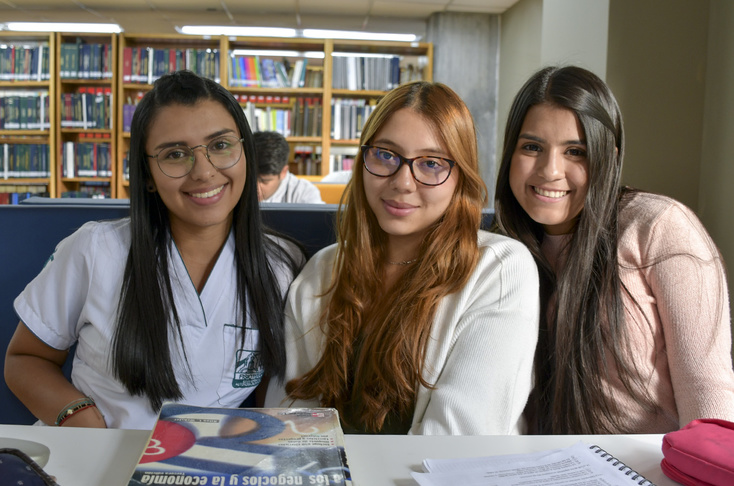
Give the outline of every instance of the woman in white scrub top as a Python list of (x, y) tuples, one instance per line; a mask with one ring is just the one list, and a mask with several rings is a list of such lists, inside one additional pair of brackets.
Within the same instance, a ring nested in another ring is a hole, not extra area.
[[(268, 377), (284, 377), (283, 306), (286, 290), (305, 259), (296, 244), (275, 236), (263, 227), (258, 208), (256, 166), (251, 131), (240, 106), (231, 94), (219, 84), (184, 70), (161, 77), (138, 105), (132, 123), (130, 149), (130, 217), (114, 221), (90, 222), (59, 244), (43, 270), (14, 301), (20, 322), (8, 348), (5, 367), (8, 386), (44, 425), (151, 429), (164, 400), (203, 406), (237, 407)], [(70, 382), (60, 369), (74, 343), (76, 348)]]

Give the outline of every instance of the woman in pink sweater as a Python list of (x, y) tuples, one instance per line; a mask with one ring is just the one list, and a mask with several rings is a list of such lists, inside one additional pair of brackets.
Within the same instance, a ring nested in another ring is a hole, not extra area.
[(496, 188), (496, 229), (525, 243), (534, 255), (540, 271), (542, 314), (535, 369), (535, 388), (526, 410), (529, 432), (561, 434), (626, 433), (664, 433), (681, 427), (695, 418), (719, 418), (734, 420), (734, 373), (732, 369), (730, 320), (727, 283), (720, 253), (693, 211), (667, 197), (637, 191), (620, 185), (624, 145), (621, 112), (608, 86), (594, 74), (578, 67), (545, 68), (531, 77), (517, 95), (510, 112)]

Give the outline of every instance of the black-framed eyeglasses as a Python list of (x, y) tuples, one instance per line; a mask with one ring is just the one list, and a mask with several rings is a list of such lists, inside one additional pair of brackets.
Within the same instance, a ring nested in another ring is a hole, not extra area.
[(184, 145), (176, 145), (162, 148), (156, 155), (146, 155), (147, 157), (156, 158), (160, 170), (167, 176), (173, 178), (183, 177), (190, 173), (195, 163), (195, 148), (204, 147), (206, 156), (210, 163), (216, 168), (222, 170), (234, 166), (241, 158), (243, 151), (242, 143), (245, 139), (232, 136), (222, 136), (216, 138), (209, 143), (191, 147)]
[(379, 177), (388, 177), (397, 173), (403, 164), (407, 164), (413, 177), (418, 183), (429, 186), (437, 186), (443, 184), (448, 179), (455, 164), (453, 160), (435, 156), (420, 156), (412, 158), (407, 158), (394, 151), (371, 145), (362, 145), (361, 149), (363, 157), (364, 165), (368, 172)]

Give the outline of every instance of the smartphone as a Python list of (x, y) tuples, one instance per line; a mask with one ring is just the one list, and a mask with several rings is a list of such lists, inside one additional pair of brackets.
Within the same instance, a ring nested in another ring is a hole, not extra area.
[(20, 450), (12, 448), (0, 448), (0, 478), (2, 478), (3, 484), (21, 484), (25, 486), (59, 486), (55, 479), (49, 475), (32, 459)]

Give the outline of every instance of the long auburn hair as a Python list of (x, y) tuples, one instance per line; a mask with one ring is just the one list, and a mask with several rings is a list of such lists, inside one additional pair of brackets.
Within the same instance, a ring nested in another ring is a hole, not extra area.
[[(611, 91), (603, 81), (591, 72), (574, 66), (544, 68), (533, 75), (519, 91), (510, 110), (496, 187), (495, 222), (497, 230), (523, 242), (531, 251), (539, 268), (542, 307), (540, 333), (535, 363), (535, 385), (526, 412), (529, 429), (533, 433), (572, 434), (610, 433), (624, 429), (619, 412), (604, 383), (610, 375), (609, 362), (614, 366), (626, 390), (649, 411), (657, 407), (641, 385), (635, 365), (629, 358), (629, 344), (625, 325), (623, 301), (624, 288), (620, 279), (617, 255), (619, 202), (631, 191), (620, 183), (624, 150), (624, 133), (621, 112)], [(513, 194), (509, 182), (510, 165), (527, 112), (533, 105), (546, 104), (572, 110), (583, 128), (587, 147), (589, 186), (585, 202), (568, 245), (566, 265), (556, 275), (541, 250), (544, 231), (542, 225), (532, 220), (522, 208)]]
[[(262, 363), (266, 374), (282, 378), (285, 372), (285, 354), (283, 320), (283, 297), (273, 267), (297, 272), (297, 262), (267, 234), (271, 233), (263, 226), (258, 204), (256, 175), (257, 168), (251, 130), (242, 109), (234, 97), (221, 85), (188, 71), (180, 71), (162, 76), (139, 103), (132, 120), (129, 156), (131, 243), (124, 274), (116, 328), (113, 340), (111, 361), (116, 375), (131, 395), (147, 396), (153, 410), (158, 410), (164, 400), (183, 398), (172, 364), (170, 336), (178, 340), (185, 356), (180, 319), (175, 305), (169, 270), (168, 253), (171, 243), (168, 211), (158, 193), (146, 190), (152, 177), (145, 149), (149, 127), (161, 109), (176, 104), (192, 106), (203, 100), (213, 100), (225, 107), (235, 121), (244, 145), (244, 161), (248, 175), (241, 197), (233, 210), (232, 225), (234, 234), (238, 305), (242, 325), (250, 318), (259, 331)], [(245, 331), (240, 334), (244, 346)]]
[(397, 413), (403, 418), (412, 414), (418, 386), (431, 387), (423, 378), (424, 358), (436, 309), (443, 297), (461, 289), (478, 263), (477, 233), (481, 220), (481, 211), (487, 200), (487, 189), (479, 173), (475, 126), (470, 112), (458, 95), (441, 83), (414, 82), (399, 86), (382, 98), (364, 126), (359, 144), (369, 144), (394, 113), (402, 109), (410, 109), (427, 120), (456, 164), (458, 183), (450, 204), (443, 216), (431, 227), (419, 250), (418, 264), (410, 266), (390, 290), (384, 287), (381, 268), (386, 259), (386, 237), (367, 201), (363, 182), (365, 175), (362, 152), (356, 156), (352, 177), (346, 188), (337, 218), (337, 257), (333, 268), (331, 285), (324, 294), (327, 301), (320, 322), (326, 336), (324, 353), (317, 365), (307, 374), (288, 383), (286, 389), (290, 397), (297, 399), (319, 398), (323, 406), (336, 407), (341, 413), (351, 401), (357, 406), (354, 416), (366, 430), (375, 432), (381, 429), (388, 414)]

